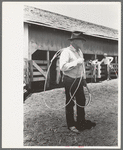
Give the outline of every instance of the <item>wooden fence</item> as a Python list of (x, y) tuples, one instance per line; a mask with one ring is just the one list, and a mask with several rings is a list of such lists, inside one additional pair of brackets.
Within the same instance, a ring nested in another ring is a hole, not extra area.
[(30, 68), (31, 64), (31, 61), (28, 61), (28, 59), (24, 58), (24, 64), (23, 64), (24, 66), (23, 70), (24, 68), (23, 73), (23, 86), (26, 87), (24, 88), (28, 90), (31, 89), (31, 70), (30, 72), (31, 66)]
[[(118, 77), (118, 63), (111, 63), (110, 72), (110, 76), (111, 78)], [(101, 65), (100, 72), (100, 76), (103, 77), (105, 76), (106, 69), (106, 65)]]
[[(100, 78), (105, 77), (106, 71), (106, 65), (101, 64), (103, 65), (97, 64), (99, 65), (96, 65), (94, 69), (95, 69), (95, 78)], [(110, 76), (111, 78), (118, 77), (118, 64), (116, 63), (111, 63), (110, 72)], [(86, 77), (89, 78), (93, 78), (93, 73), (91, 68), (93, 67), (89, 66), (86, 66)]]
[[(47, 60), (30, 60), (24, 59), (24, 83), (27, 85), (28, 89), (31, 89), (31, 83), (37, 81), (45, 81), (46, 77), (47, 70), (48, 68), (48, 64)], [(95, 79), (104, 77), (105, 75), (106, 67), (107, 66), (103, 65), (98, 64), (95, 69), (96, 69)], [(110, 64), (112, 65), (111, 73), (110, 74), (111, 78), (113, 77), (117, 77), (118, 75), (118, 65), (119, 64), (115, 63)], [(86, 73), (86, 77), (89, 78), (93, 78), (93, 75), (91, 66), (87, 66), (85, 63)], [(58, 66), (59, 62), (57, 65), (56, 63), (56, 70), (53, 71), (56, 71), (56, 84), (57, 84), (59, 80), (59, 76), (58, 76), (60, 73)], [(47, 80), (50, 81), (50, 73)], [(50, 82), (49, 81), (47, 86), (49, 87)]]

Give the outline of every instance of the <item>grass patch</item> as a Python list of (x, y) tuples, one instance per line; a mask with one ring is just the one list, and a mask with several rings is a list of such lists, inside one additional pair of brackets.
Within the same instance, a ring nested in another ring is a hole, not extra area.
[[(56, 89), (44, 92), (36, 93), (33, 94), (28, 97), (24, 104), (24, 128), (23, 126), (24, 132), (24, 146), (117, 146), (118, 144), (118, 129), (117, 131), (118, 125), (118, 79), (108, 81), (104, 81), (100, 83), (89, 83), (88, 86), (92, 94), (92, 100), (89, 106), (85, 108), (86, 115), (86, 119), (88, 119), (97, 123), (96, 127), (90, 130), (86, 130), (78, 134), (70, 132), (67, 128), (65, 116), (65, 108), (58, 110), (53, 110), (53, 111), (47, 108), (44, 102), (45, 99), (47, 102), (51, 99), (58, 102), (62, 100), (63, 102), (65, 101), (65, 97), (64, 88)], [(52, 105), (54, 106), (54, 108), (59, 106)]]

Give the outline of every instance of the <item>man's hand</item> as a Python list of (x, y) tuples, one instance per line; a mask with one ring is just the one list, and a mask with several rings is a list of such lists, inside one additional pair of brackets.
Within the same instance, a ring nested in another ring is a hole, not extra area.
[(86, 79), (83, 79), (83, 86), (86, 87), (87, 86)]
[(77, 64), (81, 64), (85, 61), (84, 60), (83, 58), (79, 58), (75, 61), (77, 61)]

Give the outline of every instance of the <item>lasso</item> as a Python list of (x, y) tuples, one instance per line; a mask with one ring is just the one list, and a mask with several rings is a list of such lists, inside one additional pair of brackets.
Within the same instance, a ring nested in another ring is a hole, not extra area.
[[(59, 110), (67, 106), (71, 101), (71, 99), (72, 101), (79, 87), (82, 80), (82, 74), (83, 70), (82, 70), (80, 79), (77, 87), (72, 96), (71, 91), (71, 89), (75, 82), (77, 78), (76, 77), (72, 85), (71, 86), (69, 93), (71, 98), (70, 99), (67, 104), (65, 104), (64, 106), (57, 108), (55, 108), (55, 109), (48, 106), (44, 98), (44, 101), (45, 105), (50, 109), (55, 110)], [(46, 79), (44, 85), (44, 93), (46, 90), (46, 85), (49, 71), (51, 66), (54, 59), (60, 55), (63, 50), (64, 49), (60, 49), (60, 50), (56, 52), (52, 59), (47, 71), (46, 75)], [(77, 106), (78, 105), (80, 107), (85, 107), (89, 105), (90, 101), (86, 104), (88, 105), (82, 106), (81, 106), (75, 102)], [(91, 101), (91, 95), (89, 90), (87, 86), (86, 87), (89, 93), (90, 99)]]

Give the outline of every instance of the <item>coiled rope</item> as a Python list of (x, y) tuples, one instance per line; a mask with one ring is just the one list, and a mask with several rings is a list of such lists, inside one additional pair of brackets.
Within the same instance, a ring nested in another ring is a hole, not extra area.
[[(59, 110), (67, 106), (71, 101), (71, 99), (72, 101), (79, 87), (82, 80), (82, 73), (81, 71), (81, 76), (77, 87), (72, 96), (71, 91), (72, 87), (76, 81), (77, 78), (75, 78), (75, 80), (73, 82), (69, 91), (70, 97), (71, 97), (67, 104), (64, 105), (64, 106), (57, 108), (55, 108), (55, 109), (48, 106), (44, 98), (44, 102), (45, 104), (49, 109), (54, 110)], [(60, 50), (56, 52), (52, 59), (47, 71), (46, 75), (46, 79), (44, 85), (44, 93), (46, 90), (46, 85), (49, 71), (51, 66), (54, 59), (60, 55), (63, 49), (60, 49)], [(87, 86), (86, 87), (89, 93), (90, 99), (88, 103), (86, 104), (88, 105), (82, 106), (81, 106), (75, 102), (75, 104), (79, 106), (80, 107), (85, 107), (89, 105), (91, 99), (91, 95), (89, 90)]]
[[(78, 106), (82, 108), (86, 107), (90, 104), (91, 100), (91, 94), (86, 84), (86, 87), (88, 91), (90, 99), (89, 100), (87, 104), (83, 106), (78, 104), (75, 100), (74, 103)], [(81, 76), (77, 87), (74, 93), (75, 93), (76, 93), (81, 83), (82, 79), (82, 73), (84, 73), (82, 68)], [(76, 78), (72, 84), (69, 91), (70, 97), (72, 97), (71, 91), (74, 84), (77, 78)], [(72, 94), (74, 95), (76, 94)], [(77, 73), (78, 73), (78, 72), (77, 71)], [(72, 98), (72, 100), (73, 100), (73, 99)]]

